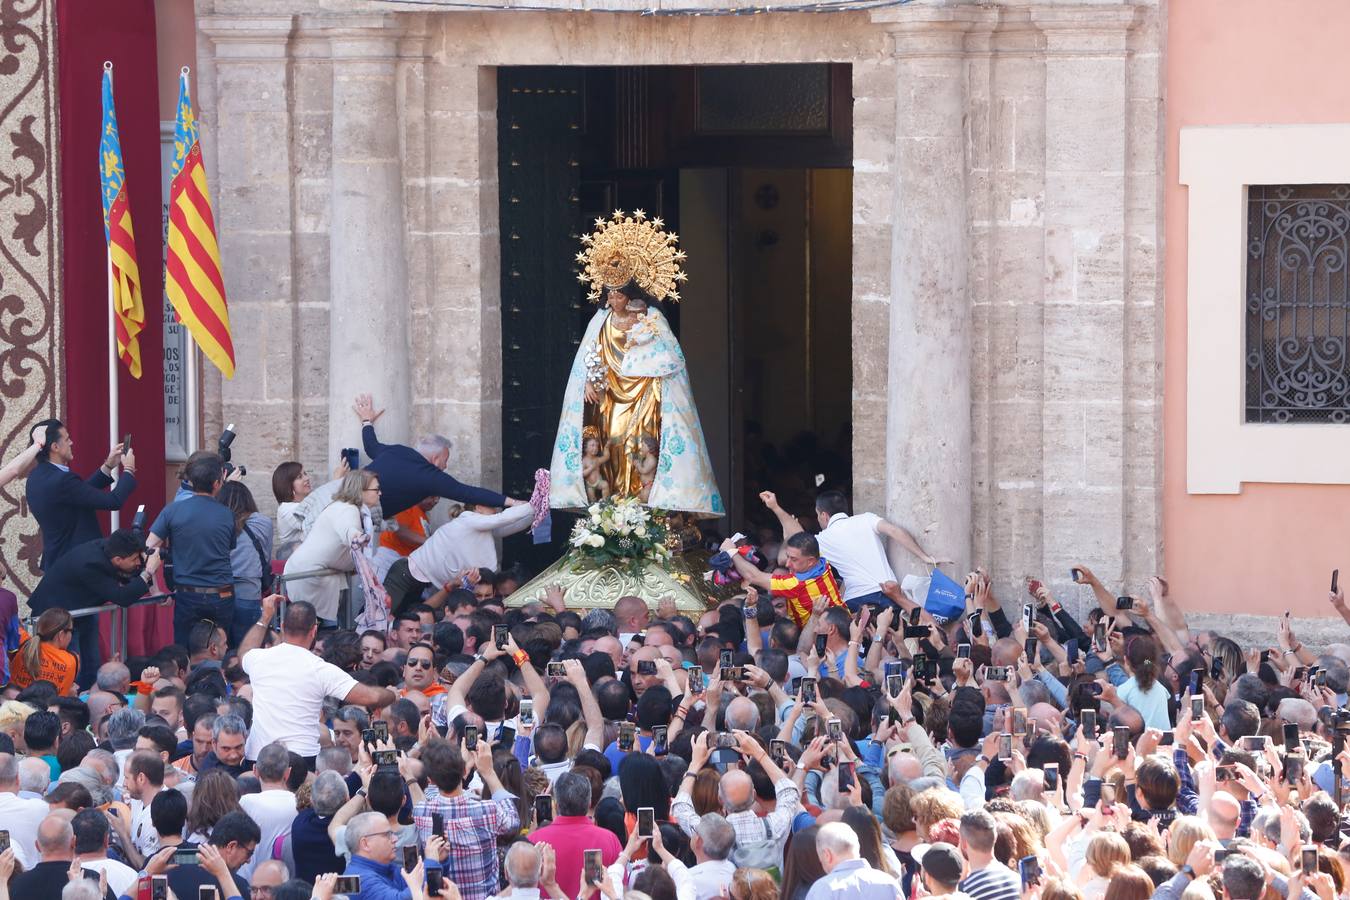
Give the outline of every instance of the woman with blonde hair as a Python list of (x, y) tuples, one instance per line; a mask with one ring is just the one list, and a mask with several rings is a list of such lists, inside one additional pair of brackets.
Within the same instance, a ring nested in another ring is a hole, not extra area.
[(11, 658), (10, 687), (22, 690), (38, 680), (46, 680), (55, 685), (59, 695), (68, 695), (72, 693), (79, 670), (79, 659), (67, 649), (73, 636), (74, 620), (68, 611), (60, 608), (52, 608), (43, 612), (36, 621), (33, 634), (25, 640)]
[(1130, 865), (1132, 860), (1129, 845), (1119, 833), (1112, 831), (1101, 831), (1092, 835), (1087, 844), (1084, 857), (1085, 864), (1079, 872), (1078, 879), (1086, 900), (1103, 900), (1109, 884), (1113, 881), (1119, 868)]
[(1112, 874), (1104, 895), (1104, 900), (1148, 900), (1153, 896), (1155, 889), (1151, 878), (1139, 867), (1131, 863), (1116, 867)]
[(910, 807), (914, 819), (917, 836), (921, 842), (929, 842), (929, 829), (938, 822), (947, 818), (959, 818), (966, 812), (960, 794), (943, 787), (933, 787), (921, 791), (910, 800)]
[(763, 869), (740, 867), (734, 871), (728, 891), (730, 900), (778, 900), (779, 895), (778, 886), (771, 875)]
[(1204, 840), (1212, 841), (1216, 840), (1216, 835), (1208, 823), (1196, 816), (1178, 816), (1164, 833), (1168, 859), (1175, 865), (1179, 867), (1185, 864), (1191, 850), (1197, 842)]
[(332, 573), (287, 580), (287, 594), (292, 602), (305, 601), (312, 604), (321, 620), (333, 622), (337, 619), (340, 593), (347, 583), (346, 574), (356, 571), (351, 554), (352, 544), (365, 545), (373, 528), (370, 508), (379, 506), (381, 493), (378, 474), (363, 468), (347, 474), (329, 505), (318, 515), (309, 533), (286, 562), (284, 573), (287, 577), (330, 569)]

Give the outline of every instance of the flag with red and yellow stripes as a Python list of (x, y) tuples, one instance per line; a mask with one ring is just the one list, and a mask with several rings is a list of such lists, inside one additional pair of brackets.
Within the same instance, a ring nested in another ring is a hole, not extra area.
[(186, 326), (206, 357), (229, 379), (234, 375), (235, 361), (219, 253), (197, 125), (190, 103), (187, 69), (182, 74), (176, 118), (175, 151), (171, 174), (168, 243), (165, 284), (166, 293), (180, 321)]
[(140, 378), (142, 372), (138, 336), (144, 327), (145, 318), (123, 159), (114, 105), (110, 64), (103, 69), (102, 100), (103, 121), (100, 145), (100, 172), (103, 216), (109, 256), (110, 295), (113, 306), (118, 355), (133, 377)]

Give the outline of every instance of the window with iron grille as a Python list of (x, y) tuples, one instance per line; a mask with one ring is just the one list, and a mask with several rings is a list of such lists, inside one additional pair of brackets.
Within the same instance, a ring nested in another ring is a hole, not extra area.
[(1350, 421), (1350, 284), (1346, 266), (1350, 259), (1350, 185), (1251, 185), (1248, 190), (1247, 231), (1245, 420), (1250, 423), (1341, 423)]

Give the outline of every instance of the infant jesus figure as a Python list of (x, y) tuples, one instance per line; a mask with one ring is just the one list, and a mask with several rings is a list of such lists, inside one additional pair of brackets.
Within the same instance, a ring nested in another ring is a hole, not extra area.
[(589, 502), (598, 502), (608, 497), (610, 493), (610, 486), (601, 473), (601, 467), (610, 460), (610, 449), (602, 440), (598, 429), (594, 426), (586, 426), (583, 430), (583, 444), (582, 473)]
[(659, 441), (656, 437), (647, 436), (641, 438), (638, 443), (635, 467), (641, 482), (639, 498), (643, 503), (647, 503), (653, 485), (659, 458)]

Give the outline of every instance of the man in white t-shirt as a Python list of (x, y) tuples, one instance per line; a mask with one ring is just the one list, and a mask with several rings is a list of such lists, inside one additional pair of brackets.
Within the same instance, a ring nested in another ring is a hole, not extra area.
[[(891, 539), (931, 567), (951, 560), (939, 560), (922, 548), (907, 530), (872, 513), (848, 514), (848, 498), (841, 491), (823, 491), (817, 497), (815, 507), (821, 530), (816, 536), (823, 558), (827, 560), (843, 581), (843, 600), (855, 615), (864, 604), (884, 608), (892, 602), (881, 592), (882, 585), (897, 580), (886, 552), (886, 539)], [(760, 498), (782, 524), (784, 541), (804, 529), (795, 516), (781, 508), (773, 492), (760, 493)], [(907, 608), (916, 605), (906, 599), (900, 602)]]
[(81, 868), (94, 871), (107, 873), (107, 886), (118, 897), (132, 895), (132, 890), (137, 881), (137, 871), (121, 861), (108, 858), (108, 848), (111, 831), (106, 814), (97, 808), (87, 808), (76, 814), (71, 821), (75, 837), (75, 853)]
[(35, 845), (39, 825), (49, 813), (49, 805), (41, 799), (28, 799), (19, 797), (19, 758), (11, 754), (0, 753), (0, 822), (10, 833), (11, 845), (19, 862), (28, 870), (39, 862)]
[(251, 882), (253, 870), (264, 861), (271, 858), (276, 839), (288, 833), (297, 814), (296, 798), (287, 785), (291, 769), (289, 751), (281, 743), (273, 743), (261, 748), (253, 770), (260, 780), (262, 789), (259, 793), (245, 795), (240, 798), (240, 806), (259, 826), (261, 838), (251, 859), (237, 870), (237, 875)]
[(266, 649), (260, 648), (281, 599), (281, 595), (272, 595), (262, 600), (262, 617), (249, 630), (239, 647), (241, 665), (251, 682), (254, 708), (253, 723), (245, 749), (245, 757), (253, 761), (267, 744), (278, 742), (305, 759), (311, 766), (319, 750), (318, 732), (321, 724), (324, 698), (331, 696), (347, 704), (371, 707), (386, 706), (398, 699), (392, 690), (357, 683), (348, 673), (310, 653), (317, 635), (318, 619), (314, 606), (306, 602), (294, 602), (288, 608), (282, 624), (281, 643)]
[(159, 850), (159, 837), (151, 821), (151, 805), (155, 796), (164, 789), (164, 764), (158, 753), (147, 750), (131, 752), (124, 767), (125, 791), (132, 799), (131, 807), (133, 815), (131, 830), (131, 838), (137, 852), (146, 860)]

